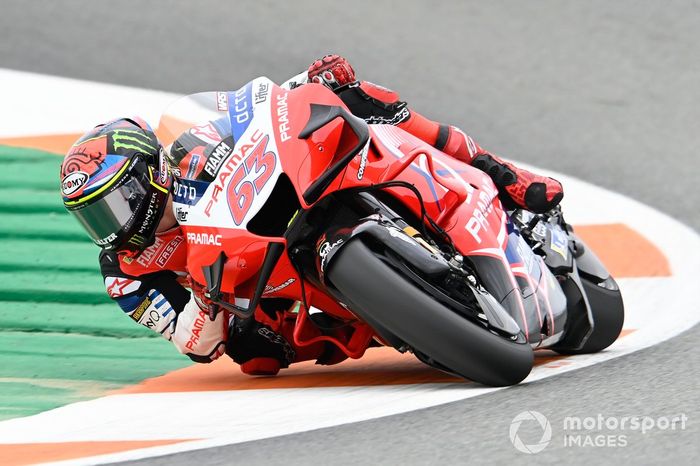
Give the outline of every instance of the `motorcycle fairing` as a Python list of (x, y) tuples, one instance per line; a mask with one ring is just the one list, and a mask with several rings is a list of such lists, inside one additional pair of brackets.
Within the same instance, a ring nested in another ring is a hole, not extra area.
[[(247, 229), (249, 223), (265, 204), (284, 173), (295, 185), (298, 204), (302, 210), (311, 207), (302, 194), (337, 161), (338, 155), (359, 142), (347, 130), (347, 124), (339, 118), (324, 125), (304, 139), (298, 137), (311, 117), (311, 104), (345, 107), (336, 95), (319, 85), (306, 85), (291, 91), (284, 91), (266, 78), (258, 78), (235, 92), (214, 92), (195, 95), (161, 120), (165, 132), (172, 135), (170, 142), (179, 134), (208, 121), (216, 121), (219, 127), (229, 125), (236, 144), (219, 165), (213, 181), (206, 186), (192, 184), (184, 179), (175, 197), (174, 209), (181, 221), (188, 245), (188, 268), (193, 278), (203, 285), (206, 281), (202, 270), (215, 262), (221, 250), (231, 259), (225, 263), (221, 291), (239, 296), (253, 296), (256, 279), (270, 241), (286, 245), (286, 238), (256, 235)], [(520, 286), (506, 256), (507, 239), (506, 216), (497, 197), (498, 191), (486, 174), (446, 155), (396, 127), (385, 125), (371, 125), (371, 141), (349, 163), (343, 173), (330, 183), (325, 192), (357, 186), (367, 186), (396, 172), (396, 178), (412, 184), (422, 192), (426, 210), (430, 216), (441, 221), (444, 229), (450, 233), (458, 250), (471, 260), (494, 264), (478, 268), (487, 288), (528, 335), (531, 342), (540, 341), (541, 319), (533, 310), (538, 304), (534, 294), (521, 293), (541, 284), (540, 280)], [(269, 285), (291, 283), (271, 295), (300, 296), (300, 278), (285, 253), (270, 276)], [(391, 193), (419, 215), (421, 205), (408, 189), (390, 188)], [(417, 151), (431, 155), (430, 162), (420, 155), (404, 169), (395, 170), (406, 156)], [(353, 315), (328, 298), (328, 304), (337, 314)], [(280, 153), (297, 155), (293, 157), (279, 157)]]
[[(159, 133), (168, 147), (181, 135), (201, 128), (214, 121), (219, 132), (233, 136), (234, 146), (221, 160), (212, 181), (208, 183), (183, 177), (174, 190), (174, 209), (188, 244), (188, 268), (193, 279), (202, 284), (206, 282), (203, 270), (215, 263), (222, 250), (229, 259), (225, 261), (221, 291), (239, 296), (252, 296), (257, 275), (270, 242), (286, 245), (285, 237), (260, 235), (250, 232), (249, 225), (266, 203), (284, 175), (295, 183), (298, 206), (304, 208), (309, 206), (301, 195), (336, 159), (336, 155), (357, 142), (342, 120), (333, 121), (314, 131), (308, 139), (297, 138), (311, 116), (311, 104), (345, 107), (337, 96), (321, 85), (308, 85), (290, 92), (282, 89), (266, 78), (257, 78), (234, 92), (211, 92), (196, 94), (178, 100), (163, 114)], [(300, 296), (299, 275), (284, 254), (268, 281), (273, 292), (263, 291), (263, 296), (278, 297), (296, 297)], [(336, 308), (337, 313), (351, 315), (328, 298), (327, 307)], [(337, 177), (326, 190), (337, 190), (342, 178)], [(297, 156), (279, 158), (280, 150)]]
[[(355, 183), (362, 163), (365, 173), (384, 173), (390, 169), (389, 165), (419, 147), (431, 156), (440, 177), (452, 180), (461, 185), (467, 193), (466, 200), (455, 207), (444, 228), (450, 233), (458, 250), (475, 264), (475, 269), (486, 287), (522, 328), (531, 343), (537, 343), (562, 331), (566, 315), (565, 298), (558, 284), (540, 258), (535, 255), (510, 221), (498, 198), (498, 191), (489, 177), (479, 170), (452, 158), (398, 128), (387, 125), (371, 125), (372, 142), (380, 157), (374, 157), (371, 150), (368, 162), (358, 158), (349, 166), (343, 186), (350, 180)], [(425, 157), (419, 157), (398, 178), (415, 185), (424, 195), (425, 210), (434, 218), (439, 218), (451, 204), (456, 202), (456, 197), (431, 175)], [(416, 214), (420, 212), (418, 203), (410, 192), (392, 189), (392, 193), (413, 209)]]
[(513, 222), (509, 218), (507, 222), (508, 235), (505, 248), (506, 255), (512, 272), (519, 286), (528, 319), (528, 333), (540, 332), (542, 339), (549, 338), (562, 332), (566, 319), (566, 298), (558, 282), (541, 257), (533, 252), (531, 248), (526, 242)]

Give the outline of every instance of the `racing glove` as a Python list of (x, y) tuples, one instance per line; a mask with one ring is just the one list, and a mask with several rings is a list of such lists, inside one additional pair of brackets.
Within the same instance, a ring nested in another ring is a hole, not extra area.
[(226, 354), (241, 366), (242, 372), (251, 375), (276, 375), (280, 369), (288, 367), (295, 359), (295, 351), (285, 338), (280, 334), (274, 331), (268, 326), (254, 320), (242, 321), (234, 318), (234, 325), (230, 326)]
[(307, 72), (309, 82), (322, 84), (334, 91), (341, 87), (356, 81), (355, 73), (352, 67), (346, 59), (338, 55), (331, 55), (329, 54), (313, 62), (309, 67)]

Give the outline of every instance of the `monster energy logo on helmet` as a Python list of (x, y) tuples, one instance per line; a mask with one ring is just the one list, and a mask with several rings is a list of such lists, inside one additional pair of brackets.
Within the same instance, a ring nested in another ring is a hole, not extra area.
[(147, 154), (156, 154), (158, 150), (157, 144), (154, 137), (149, 136), (149, 132), (141, 130), (115, 129), (110, 133), (113, 152), (119, 153), (125, 151), (131, 150)]

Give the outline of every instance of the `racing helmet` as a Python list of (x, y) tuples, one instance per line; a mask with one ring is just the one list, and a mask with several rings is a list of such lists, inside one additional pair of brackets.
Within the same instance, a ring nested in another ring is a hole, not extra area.
[(97, 126), (85, 134), (70, 148), (61, 165), (61, 190), (64, 205), (69, 212), (76, 217), (95, 244), (106, 250), (120, 251), (133, 258), (154, 242), (156, 230), (166, 208), (172, 182), (172, 177), (167, 157), (155, 134), (146, 122), (139, 118), (124, 118), (111, 121)]

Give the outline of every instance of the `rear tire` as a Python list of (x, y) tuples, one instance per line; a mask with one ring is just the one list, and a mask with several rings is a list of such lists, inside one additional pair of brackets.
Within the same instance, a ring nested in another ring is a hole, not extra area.
[[(603, 350), (616, 341), (619, 336), (624, 324), (624, 306), (620, 290), (613, 278), (609, 277), (605, 282), (615, 289), (608, 289), (583, 278), (581, 280), (590, 305), (594, 323), (592, 333), (581, 349), (572, 349), (566, 345), (566, 337), (561, 347), (553, 347), (552, 349), (561, 354), (571, 355), (595, 353)], [(585, 308), (582, 301), (576, 307), (577, 311), (582, 313), (582, 319), (584, 319)]]
[(357, 239), (347, 243), (336, 253), (326, 272), (327, 278), (346, 300), (353, 312), (370, 324), (386, 329), (416, 351), (424, 354), (456, 374), (480, 383), (493, 386), (505, 386), (520, 383), (530, 372), (533, 365), (533, 352), (529, 344), (509, 341), (466, 319), (435, 300), (377, 257), (361, 240)]

